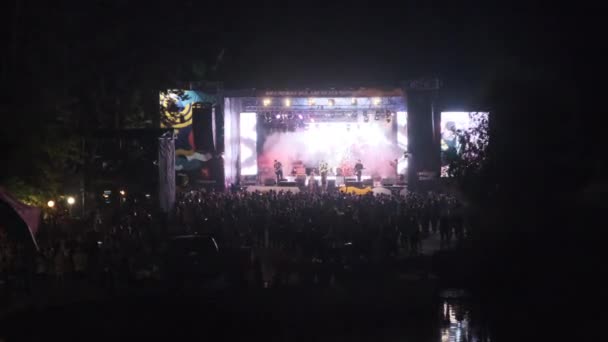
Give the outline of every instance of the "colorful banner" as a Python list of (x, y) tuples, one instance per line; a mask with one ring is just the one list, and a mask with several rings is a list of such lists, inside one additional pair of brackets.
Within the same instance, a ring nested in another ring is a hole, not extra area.
[[(202, 132), (195, 132), (193, 126), (193, 113), (196, 107), (208, 103), (214, 104), (216, 101), (216, 96), (193, 90), (168, 90), (160, 93), (161, 128), (173, 128), (175, 136), (175, 171), (181, 174), (180, 179), (185, 180), (182, 185), (186, 185), (200, 179), (205, 180), (209, 180), (213, 179), (212, 170), (213, 155), (208, 151), (202, 151), (202, 146), (196, 146), (195, 134), (206, 134)], [(211, 128), (209, 132), (214, 131)]]

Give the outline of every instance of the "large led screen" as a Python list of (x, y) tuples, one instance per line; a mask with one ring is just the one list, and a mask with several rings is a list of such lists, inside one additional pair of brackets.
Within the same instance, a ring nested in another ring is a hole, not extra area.
[(484, 112), (441, 112), (441, 177), (448, 177), (450, 173), (449, 167), (452, 162), (463, 157), (464, 149), (464, 145), (461, 137), (466, 133), (470, 134), (471, 143), (476, 141), (477, 137), (474, 129), (480, 127), (481, 123), (488, 118), (488, 113)]

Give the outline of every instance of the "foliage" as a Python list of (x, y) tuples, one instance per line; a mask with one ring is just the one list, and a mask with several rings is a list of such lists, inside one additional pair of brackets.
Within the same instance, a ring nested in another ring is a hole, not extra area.
[[(149, 8), (152, 13), (141, 14), (141, 7), (121, 1), (111, 1), (102, 5), (61, 4), (28, 6), (21, 11), (9, 11), (13, 25), (8, 45), (11, 52), (2, 61), (1, 88), (7, 99), (0, 104), (0, 116), (3, 120), (0, 130), (0, 143), (4, 151), (0, 182), (23, 199), (39, 203), (63, 191), (64, 184), (73, 179), (82, 168), (81, 144), (86, 135), (98, 129), (157, 128), (159, 119), (158, 90), (178, 87), (180, 81), (199, 80), (217, 70), (217, 64), (208, 68), (209, 51), (216, 51), (217, 47), (194, 48), (188, 43), (200, 37), (200, 32), (193, 32), (182, 24), (192, 22)], [(167, 26), (158, 32), (159, 22)], [(140, 14), (133, 17), (134, 9)]]
[(478, 112), (474, 112), (469, 114), (472, 124), (468, 129), (456, 132), (457, 137), (459, 144), (459, 152), (456, 158), (452, 159), (449, 166), (449, 175), (457, 180), (459, 186), (470, 196), (477, 198), (484, 196), (484, 193), (476, 183), (486, 176), (489, 167), (490, 157), (488, 148), (490, 140), (489, 123), (489, 117), (486, 113)]

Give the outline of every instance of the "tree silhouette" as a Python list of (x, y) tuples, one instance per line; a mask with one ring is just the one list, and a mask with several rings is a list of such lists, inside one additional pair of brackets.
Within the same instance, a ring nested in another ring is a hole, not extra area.
[(41, 202), (61, 191), (64, 180), (72, 178), (82, 163), (82, 140), (93, 131), (103, 128), (110, 129), (159, 127), (159, 90), (178, 88), (183, 81), (197, 81), (218, 69), (206, 66), (217, 62), (214, 58), (220, 49), (203, 44), (196, 48), (185, 42), (200, 41), (200, 32), (194, 32), (187, 26), (196, 21), (168, 15), (152, 6), (144, 8), (128, 2), (116, 1), (85, 5), (74, 1), (50, 4), (15, 1), (6, 12), (10, 14), (9, 51), (2, 59), (2, 91), (7, 100), (0, 102), (0, 114), (4, 123), (0, 126), (0, 142), (4, 152), (3, 167), (0, 171), (0, 182), (25, 197), (34, 196)]

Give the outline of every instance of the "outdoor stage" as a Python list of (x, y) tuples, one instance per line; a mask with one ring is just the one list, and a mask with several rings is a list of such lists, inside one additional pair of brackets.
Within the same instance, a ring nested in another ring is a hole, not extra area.
[(321, 165), (327, 165), (329, 181), (336, 187), (356, 180), (355, 164), (360, 163), (365, 167), (361, 179), (365, 184), (388, 179), (395, 183), (397, 179), (404, 179), (408, 163), (407, 152), (407, 114), (403, 90), (358, 89), (350, 91), (305, 92), (283, 92), (277, 91), (229, 96), (224, 99), (224, 134), (225, 148), (224, 161), (226, 182), (253, 185), (276, 185), (275, 160), (281, 164), (282, 178), (306, 187), (312, 173), (319, 181)]
[[(161, 94), (162, 127), (174, 129), (175, 140), (175, 170), (180, 187), (196, 186), (204, 181), (212, 181), (222, 188), (236, 185), (277, 186), (274, 162), (280, 162), (283, 178), (301, 188), (308, 185), (311, 173), (319, 177), (321, 166), (328, 168), (328, 180), (335, 188), (355, 180), (355, 164), (363, 164), (362, 180), (373, 187), (396, 185), (404, 185), (421, 190), (428, 188), (428, 184), (449, 175), (449, 163), (463, 153), (462, 145), (456, 137), (488, 119), (488, 112), (445, 112), (434, 110), (431, 87), (422, 91), (416, 84), (400, 88), (360, 88), (344, 90), (303, 90), (287, 91), (247, 89), (239, 90), (228, 90), (212, 95), (203, 90), (168, 91)], [(406, 95), (406, 89), (417, 89)]]

